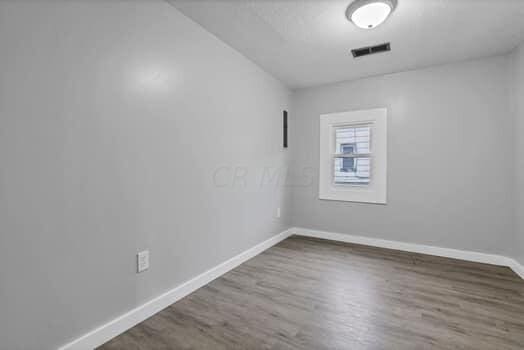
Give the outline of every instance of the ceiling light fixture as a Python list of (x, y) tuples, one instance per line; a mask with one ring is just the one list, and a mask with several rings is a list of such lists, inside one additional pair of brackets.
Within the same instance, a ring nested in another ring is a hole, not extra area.
[(397, 5), (397, 0), (354, 0), (348, 7), (346, 11), (346, 17), (358, 27), (365, 29), (371, 29), (376, 27), (385, 21)]

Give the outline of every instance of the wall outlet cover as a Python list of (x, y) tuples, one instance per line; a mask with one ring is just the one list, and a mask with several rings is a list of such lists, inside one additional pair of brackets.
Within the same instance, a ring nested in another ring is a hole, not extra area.
[(137, 273), (143, 272), (149, 268), (149, 251), (147, 250), (143, 251), (142, 251), (137, 254)]

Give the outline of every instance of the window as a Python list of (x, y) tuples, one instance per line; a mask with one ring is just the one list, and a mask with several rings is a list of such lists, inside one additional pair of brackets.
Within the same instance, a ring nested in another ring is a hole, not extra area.
[[(342, 158), (342, 163), (340, 167), (340, 171), (345, 172), (355, 171), (355, 163), (354, 158), (350, 157), (344, 157), (346, 158)], [(355, 147), (357, 147), (353, 144), (341, 144), (341, 153), (344, 154), (351, 154), (355, 153)]]
[(387, 113), (386, 109), (365, 110), (321, 115), (320, 120), (320, 160), (319, 183), (319, 198), (322, 199), (386, 204), (386, 201)]
[(370, 127), (366, 125), (360, 126), (340, 127), (335, 129), (335, 146), (336, 154), (334, 158), (335, 169), (334, 172), (334, 179), (335, 183), (344, 184), (369, 184), (370, 164), (369, 160), (370, 138)]

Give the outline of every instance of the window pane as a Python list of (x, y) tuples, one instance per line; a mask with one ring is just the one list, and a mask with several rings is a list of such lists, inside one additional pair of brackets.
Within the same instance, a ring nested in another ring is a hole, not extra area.
[[(335, 158), (334, 181), (338, 184), (358, 184), (365, 185), (369, 184), (370, 180), (370, 163), (371, 161), (369, 157), (364, 158)], [(351, 160), (352, 163), (347, 162)]]
[[(370, 182), (370, 157), (363, 158), (359, 157), (336, 157), (334, 164), (334, 182), (338, 184), (347, 184), (368, 185)], [(352, 127), (343, 127), (335, 129), (336, 153), (354, 155), (370, 153), (370, 146), (371, 128), (368, 126), (356, 126)]]
[(360, 126), (356, 127), (343, 127), (335, 129), (336, 135), (336, 153), (352, 153), (357, 154), (366, 153), (370, 153), (370, 137), (371, 131), (369, 126)]

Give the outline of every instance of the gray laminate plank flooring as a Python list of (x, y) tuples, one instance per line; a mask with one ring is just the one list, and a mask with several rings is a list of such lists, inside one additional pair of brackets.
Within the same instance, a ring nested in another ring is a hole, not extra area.
[(186, 349), (401, 349), (497, 349), (524, 349), (524, 281), (507, 268), (424, 255), (296, 236), (292, 236), (205, 286), (105, 344), (99, 350)]

